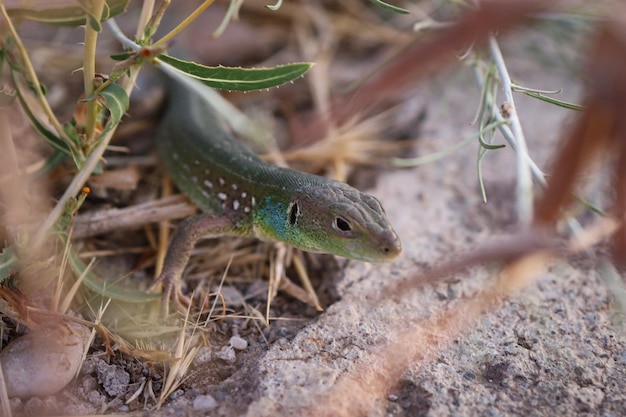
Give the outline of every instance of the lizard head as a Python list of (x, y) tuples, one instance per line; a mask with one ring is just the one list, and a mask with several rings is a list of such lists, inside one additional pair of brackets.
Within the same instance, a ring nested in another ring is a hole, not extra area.
[(340, 182), (329, 180), (311, 187), (306, 187), (295, 192), (290, 196), (288, 204), (278, 203), (269, 199), (259, 209), (265, 212), (255, 222), (257, 226), (257, 235), (262, 238), (283, 241), (308, 252), (328, 253), (368, 262), (387, 262), (396, 258), (401, 253), (401, 244), (398, 236), (393, 229), (381, 204), (375, 197), (363, 193), (348, 185)]

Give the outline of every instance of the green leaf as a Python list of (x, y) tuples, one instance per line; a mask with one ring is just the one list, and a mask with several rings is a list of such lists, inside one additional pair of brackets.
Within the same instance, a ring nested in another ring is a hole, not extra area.
[(90, 27), (95, 31), (99, 33), (102, 31), (102, 27), (100, 23), (94, 16), (88, 14), (87, 17), (88, 22)]
[(72, 151), (70, 154), (74, 162), (75, 166), (79, 169), (81, 169), (85, 161), (85, 155), (82, 148), (82, 142), (81, 135), (78, 133), (76, 123), (73, 118), (71, 121), (63, 124), (63, 129), (66, 137), (71, 141), (72, 145)]
[[(28, 2), (28, 7), (15, 7), (7, 6), (7, 12), (12, 20), (32, 20), (58, 26), (63, 26), (76, 27), (86, 24), (85, 11), (82, 5), (75, 0), (57, 0), (53, 2), (49, 0), (34, 0)], [(102, 20), (106, 20), (109, 18), (124, 12), (128, 6), (129, 0), (107, 0), (105, 4)], [(101, 25), (93, 19), (89, 19), (93, 29)], [(19, 4), (25, 2), (13, 2)], [(97, 26), (93, 26), (95, 22)]]
[(116, 83), (111, 83), (107, 85), (93, 97), (88, 98), (83, 101), (96, 100), (108, 110), (110, 115), (103, 129), (98, 136), (95, 141), (96, 144), (112, 129), (119, 124), (129, 105), (129, 98), (124, 89)]
[(386, 3), (381, 0), (370, 0), (370, 2), (384, 9), (392, 11), (396, 13), (405, 14), (409, 14), (410, 12), (406, 9)]
[(297, 63), (282, 65), (271, 68), (255, 68), (251, 69), (226, 67), (221, 66), (217, 67), (210, 67), (191, 62), (181, 60), (167, 55), (162, 54), (157, 57), (164, 62), (209, 86), (218, 89), (240, 91), (250, 91), (275, 87), (291, 81), (301, 76), (312, 67), (313, 63)]
[(109, 110), (111, 117), (107, 124), (117, 125), (127, 110), (129, 105), (129, 98), (124, 88), (115, 83), (111, 83), (105, 87), (102, 91), (99, 92), (97, 100)]
[(486, 132), (489, 132), (494, 130), (501, 125), (506, 124), (506, 122), (498, 122), (496, 121), (481, 127), (478, 133), (478, 140), (480, 144), (484, 149), (491, 150), (495, 150), (505, 148), (506, 145), (502, 144), (492, 144), (485, 141), (484, 136)]
[(27, 117), (37, 132), (53, 147), (67, 154), (71, 154), (70, 146), (55, 134), (46, 128), (37, 118), (31, 110), (28, 103), (25, 98), (20, 87), (21, 83), (17, 79), (17, 71), (11, 71), (14, 86), (15, 86), (18, 99)]
[(523, 93), (529, 96), (546, 102), (552, 104), (571, 110), (575, 110), (580, 111), (584, 110), (584, 106), (556, 99), (552, 97), (547, 96), (536, 92), (526, 91)]
[(105, 2), (103, 9), (102, 15), (101, 17), (101, 21), (105, 21), (111, 18), (111, 9), (107, 3)]
[[(19, 64), (13, 61), (11, 58), (15, 58), (10, 55), (6, 55), (7, 63), (12, 71), (12, 78), (15, 84), (17, 78), (17, 74), (21, 74), (23, 78), (25, 83), (32, 92), (36, 95), (40, 94), (39, 93), (33, 82), (30, 80), (28, 75), (23, 67)], [(40, 83), (39, 88), (43, 96), (47, 96), (47, 89), (44, 83)], [(4, 59), (4, 53), (3, 56)]]
[(124, 61), (130, 58), (136, 54), (136, 52), (122, 52), (124, 53), (113, 54), (109, 55), (110, 58), (115, 61)]

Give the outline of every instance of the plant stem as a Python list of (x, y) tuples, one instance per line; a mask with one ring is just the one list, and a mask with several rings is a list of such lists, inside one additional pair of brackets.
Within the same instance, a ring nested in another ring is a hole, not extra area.
[[(49, 214), (38, 230), (34, 240), (34, 247), (38, 246), (42, 243), (48, 231), (62, 214), (69, 199), (77, 195), (93, 172), (101, 158), (116, 130), (115, 126), (101, 138), (100, 142), (88, 156), (82, 168), (73, 179), (53, 209)], [(129, 97), (135, 84), (140, 68), (131, 68), (130, 72), (130, 76), (123, 80), (122, 85)], [(131, 44), (136, 45), (139, 49), (139, 45), (133, 43), (132, 41), (128, 40)]]
[(144, 33), (146, 26), (150, 19), (152, 15), (154, 8), (155, 0), (144, 0), (142, 6), (141, 12), (137, 26), (135, 34), (135, 38), (139, 40), (144, 39)]
[[(508, 123), (500, 113), (494, 99), (490, 96), (483, 101), (490, 118), (494, 120), (494, 126), (496, 126), (504, 138), (509, 144), (514, 152), (518, 153), (517, 142), (508, 124)], [(544, 188), (547, 186), (546, 175), (536, 164), (528, 154), (527, 156), (527, 162), (530, 167), (533, 177), (540, 186)], [(475, 65), (474, 68), (474, 74), (480, 87), (483, 88), (486, 82), (486, 78)]]
[[(89, 21), (89, 17), (86, 16), (84, 43), (83, 74), (85, 98), (92, 98), (95, 89), (94, 85), (95, 73), (96, 47), (98, 35), (98, 31), (93, 28)], [(87, 104), (85, 133), (87, 144), (91, 144), (94, 135), (97, 117), (99, 108), (99, 104), (94, 100), (89, 100)], [(100, 22), (105, 2), (104, 0), (94, 0), (92, 7), (89, 11), (90, 16), (98, 22)]]
[(528, 153), (524, 135), (513, 98), (512, 85), (510, 77), (503, 57), (495, 37), (491, 35), (488, 42), (490, 51), (500, 77), (505, 98), (505, 103), (509, 104), (509, 115), (508, 119), (515, 142), (515, 147), (517, 158), (517, 169), (518, 173), (517, 188), (517, 209), (520, 222), (524, 225), (528, 225), (532, 222), (533, 216), (533, 185)]
[(215, 1), (213, 0), (205, 0), (197, 9), (186, 18), (177, 26), (167, 34), (160, 39), (154, 43), (153, 47), (161, 46), (168, 42), (185, 28), (203, 12), (207, 8)]

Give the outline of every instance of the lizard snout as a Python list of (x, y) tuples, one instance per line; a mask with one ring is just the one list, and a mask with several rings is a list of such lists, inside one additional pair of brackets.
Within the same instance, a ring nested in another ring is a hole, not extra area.
[(381, 237), (381, 242), (380, 249), (383, 254), (385, 258), (384, 261), (390, 261), (398, 257), (402, 251), (402, 247), (400, 239), (394, 230), (386, 230)]

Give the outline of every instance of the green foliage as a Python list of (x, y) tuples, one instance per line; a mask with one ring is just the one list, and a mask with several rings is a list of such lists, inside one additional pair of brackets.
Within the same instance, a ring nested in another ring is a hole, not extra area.
[(309, 63), (297, 63), (282, 65), (271, 68), (238, 68), (218, 66), (219, 67), (210, 67), (172, 57), (168, 55), (162, 54), (157, 58), (182, 72), (210, 87), (218, 89), (237, 91), (250, 91), (275, 87), (294, 80), (301, 76), (311, 68), (313, 64)]
[(573, 110), (582, 111), (584, 108), (584, 106), (562, 100), (557, 99), (553, 97), (547, 96), (539, 92), (531, 91), (524, 91), (525, 94), (529, 96), (551, 104), (559, 106), (569, 110)]
[[(23, 20), (32, 20), (52, 25), (74, 27), (85, 25), (86, 19), (86, 15), (90, 26), (99, 32), (101, 28), (100, 22), (89, 13), (89, 6), (85, 0), (80, 1), (72, 0), (58, 0), (53, 2), (42, 0), (44, 1), (30, 2), (27, 7), (7, 7), (7, 11), (12, 20), (16, 21)], [(105, 4), (105, 11), (102, 20), (106, 20), (124, 12), (128, 6), (129, 0), (107, 0)]]
[(31, 124), (41, 137), (47, 141), (54, 148), (68, 155), (72, 155), (72, 147), (75, 145), (68, 143), (44, 126), (35, 115), (29, 104), (26, 100), (21, 84), (18, 79), (18, 72), (13, 70), (11, 74), (16, 91), (17, 97), (25, 113)]
[(96, 139), (96, 144), (98, 144), (108, 132), (115, 128), (120, 122), (129, 106), (129, 98), (124, 89), (120, 85), (113, 83), (107, 83), (102, 90), (92, 97), (85, 100), (86, 101), (95, 100), (109, 111), (109, 116), (103, 129)]

